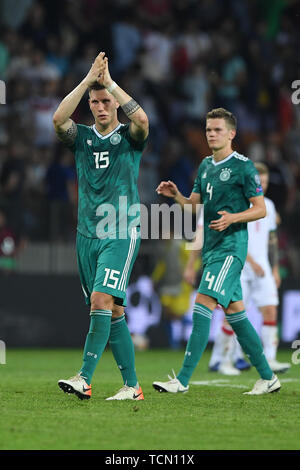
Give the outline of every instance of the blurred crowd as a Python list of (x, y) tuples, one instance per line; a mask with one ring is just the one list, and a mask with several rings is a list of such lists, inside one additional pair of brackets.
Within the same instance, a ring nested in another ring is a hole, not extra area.
[[(254, 161), (264, 161), (270, 169), (270, 186), (267, 194), (274, 202), (281, 217), (280, 240), (282, 269), (296, 273), (295, 253), (299, 253), (300, 245), (300, 106), (292, 103), (292, 83), (300, 77), (300, 34), (300, 6), (296, 0), (62, 0), (43, 1), (23, 0), (18, 1), (0, 0), (0, 79), (6, 83), (6, 105), (0, 105), (0, 207), (17, 239), (25, 238), (34, 241), (73, 241), (75, 237), (77, 190), (73, 156), (58, 141), (53, 131), (52, 116), (61, 99), (71, 91), (86, 74), (99, 51), (106, 51), (112, 77), (143, 106), (149, 117), (151, 129), (149, 143), (142, 160), (139, 183), (141, 202), (147, 205), (160, 201), (154, 190), (162, 178), (172, 179), (184, 195), (190, 194), (197, 169), (202, 158), (210, 154), (205, 137), (205, 115), (211, 108), (223, 106), (237, 115), (238, 133), (234, 147)], [(73, 117), (76, 122), (91, 123), (87, 99), (83, 99)], [(121, 114), (119, 119), (125, 123), (125, 116)]]

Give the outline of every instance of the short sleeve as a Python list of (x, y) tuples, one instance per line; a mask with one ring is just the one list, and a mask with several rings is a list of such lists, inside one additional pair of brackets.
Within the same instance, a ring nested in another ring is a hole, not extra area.
[(201, 163), (198, 169), (198, 172), (196, 178), (194, 182), (194, 184), (192, 192), (196, 193), (201, 194), (201, 183), (202, 163)]
[(128, 123), (126, 126), (125, 133), (124, 133), (126, 138), (130, 144), (133, 149), (138, 151), (143, 152), (148, 142), (148, 138), (149, 136), (143, 141), (138, 141), (132, 138), (131, 134), (130, 133), (130, 127)]
[(76, 124), (77, 126), (77, 134), (74, 142), (72, 145), (68, 145), (68, 147), (74, 154), (78, 148), (82, 145), (82, 138), (84, 130), (87, 126), (80, 124)]
[(263, 194), (263, 190), (262, 188), (259, 174), (254, 165), (253, 162), (248, 160), (246, 164), (246, 166), (244, 178), (244, 193), (248, 200), (249, 199), (253, 197), (264, 195)]
[(198, 174), (195, 180), (194, 183), (194, 185), (192, 191), (192, 192), (201, 194), (200, 179)]

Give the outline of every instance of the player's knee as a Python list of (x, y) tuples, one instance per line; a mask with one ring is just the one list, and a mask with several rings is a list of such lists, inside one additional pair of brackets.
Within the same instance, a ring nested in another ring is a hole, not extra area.
[(118, 305), (114, 305), (112, 311), (112, 319), (115, 319), (121, 317), (124, 313), (124, 307)]
[(110, 295), (105, 293), (97, 292), (93, 292), (91, 295), (91, 311), (96, 310), (113, 310), (114, 302), (113, 297)]

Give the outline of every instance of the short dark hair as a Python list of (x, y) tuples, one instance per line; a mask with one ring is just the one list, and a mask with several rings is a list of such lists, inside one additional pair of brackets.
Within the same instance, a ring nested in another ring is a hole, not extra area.
[(216, 119), (221, 118), (225, 120), (228, 125), (232, 128), (236, 130), (237, 128), (237, 120), (235, 116), (229, 111), (223, 108), (216, 108), (207, 113), (206, 118), (206, 120), (211, 119)]
[(93, 90), (102, 90), (106, 88), (104, 86), (99, 84), (100, 83), (95, 82), (95, 83), (88, 87), (88, 92), (90, 96), (90, 92)]

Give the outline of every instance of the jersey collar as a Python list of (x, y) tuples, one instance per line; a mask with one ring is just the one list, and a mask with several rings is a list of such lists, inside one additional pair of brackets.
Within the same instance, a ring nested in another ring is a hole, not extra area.
[(103, 135), (97, 130), (95, 124), (91, 126), (93, 127), (92, 128), (96, 134), (100, 139), (104, 140), (109, 137), (120, 128), (120, 127), (124, 125), (121, 123), (119, 123), (117, 127), (110, 132), (109, 134)]
[(234, 150), (231, 154), (224, 159), (218, 162), (215, 162), (214, 159), (213, 155), (212, 157), (212, 162), (214, 166), (216, 166), (222, 164), (226, 162), (234, 156), (235, 152)]

